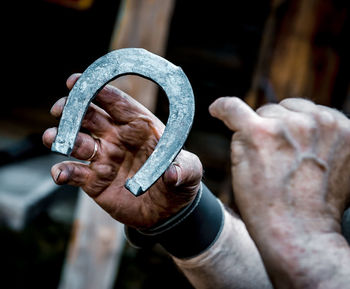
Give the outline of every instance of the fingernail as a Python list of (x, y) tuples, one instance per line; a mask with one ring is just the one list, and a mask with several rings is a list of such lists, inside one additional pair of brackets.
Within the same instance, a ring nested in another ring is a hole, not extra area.
[(55, 175), (55, 176), (54, 180), (55, 178), (55, 182), (57, 182), (59, 178), (62, 171), (60, 170), (58, 170)]
[(176, 164), (171, 164), (166, 171), (165, 175), (164, 173), (165, 178), (164, 180), (166, 183), (176, 187), (181, 181), (180, 179), (179, 181), (180, 175), (179, 169)]
[(175, 171), (176, 169), (177, 177), (177, 181), (175, 185), (175, 186), (179, 186), (182, 182), (181, 174), (181, 170), (179, 166), (175, 165), (174, 164)]

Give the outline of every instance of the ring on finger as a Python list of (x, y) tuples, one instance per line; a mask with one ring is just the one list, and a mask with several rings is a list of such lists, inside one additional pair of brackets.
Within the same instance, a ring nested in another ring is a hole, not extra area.
[(98, 150), (98, 144), (96, 139), (94, 138), (93, 137), (94, 143), (94, 150), (92, 154), (86, 161), (92, 161), (96, 155)]

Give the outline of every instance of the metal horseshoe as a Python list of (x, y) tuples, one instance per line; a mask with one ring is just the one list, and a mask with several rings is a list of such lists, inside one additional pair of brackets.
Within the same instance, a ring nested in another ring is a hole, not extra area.
[(156, 83), (165, 91), (169, 101), (169, 115), (164, 132), (153, 152), (134, 176), (126, 181), (125, 187), (136, 196), (143, 194), (159, 179), (180, 151), (184, 144), (191, 128), (194, 116), (194, 96), (190, 82), (180, 67), (174, 65), (165, 59), (146, 50), (137, 48), (127, 48), (113, 51), (99, 58), (85, 70), (70, 92), (59, 123), (58, 132), (50, 150), (69, 156), (71, 153), (84, 116), (91, 101), (107, 83), (118, 77), (131, 74), (140, 76)]

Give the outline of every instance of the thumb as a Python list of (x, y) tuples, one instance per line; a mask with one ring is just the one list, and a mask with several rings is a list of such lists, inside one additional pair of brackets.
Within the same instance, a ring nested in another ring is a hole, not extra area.
[(202, 165), (199, 159), (196, 155), (184, 150), (182, 150), (173, 163), (169, 167), (163, 176), (164, 183), (168, 186), (185, 189), (192, 189), (195, 187), (199, 186), (202, 176), (203, 172)]
[(236, 97), (221, 97), (213, 102), (209, 107), (209, 111), (212, 116), (217, 118), (223, 121), (227, 127), (233, 131), (239, 131), (245, 129), (253, 124), (261, 121), (261, 118), (244, 102), (240, 99)]

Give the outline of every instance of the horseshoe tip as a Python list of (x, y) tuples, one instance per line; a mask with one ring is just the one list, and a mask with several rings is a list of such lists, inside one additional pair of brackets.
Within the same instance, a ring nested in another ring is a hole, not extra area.
[(66, 144), (61, 144), (54, 141), (51, 147), (51, 151), (57, 153), (68, 156), (70, 156), (72, 149), (67, 146)]
[(135, 182), (134, 178), (130, 178), (126, 181), (125, 186), (125, 188), (129, 190), (133, 195), (138, 196), (142, 195), (145, 191), (143, 190), (141, 185), (136, 181)]

